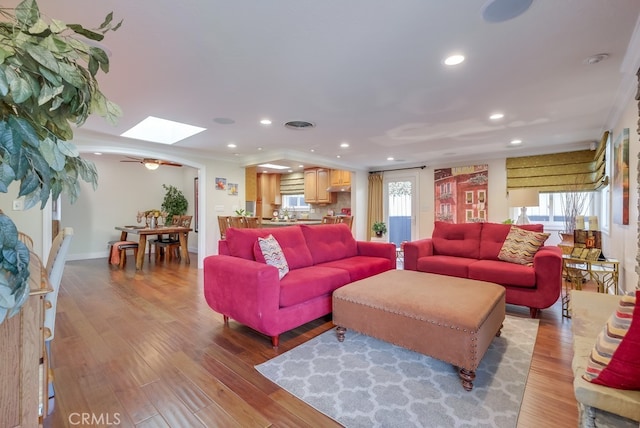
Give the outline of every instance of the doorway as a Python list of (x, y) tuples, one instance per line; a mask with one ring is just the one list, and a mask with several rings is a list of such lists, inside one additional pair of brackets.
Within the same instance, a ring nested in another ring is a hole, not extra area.
[(388, 233), (389, 241), (395, 244), (397, 248), (400, 248), (402, 242), (414, 240), (416, 227), (416, 199), (417, 191), (416, 187), (417, 179), (417, 175), (395, 175), (393, 176), (385, 175), (383, 186), (384, 186), (384, 214), (385, 220), (388, 226)]

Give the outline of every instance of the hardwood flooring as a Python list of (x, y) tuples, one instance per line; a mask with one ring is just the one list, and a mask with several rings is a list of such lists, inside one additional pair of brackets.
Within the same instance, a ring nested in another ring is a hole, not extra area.
[[(253, 367), (333, 327), (328, 317), (319, 319), (282, 335), (279, 350), (272, 349), (269, 339), (233, 321), (227, 326), (221, 316), (209, 308), (203, 297), (203, 273), (193, 264), (189, 266), (174, 262), (146, 263), (142, 272), (137, 272), (131, 255), (125, 270), (109, 267), (104, 259), (67, 262), (58, 301), (58, 309), (51, 361), (55, 382), (55, 411), (44, 420), (47, 428), (87, 426), (152, 427), (331, 427), (340, 426), (262, 377)], [(562, 319), (559, 301), (554, 307), (542, 311), (539, 331), (517, 427), (577, 427), (577, 408), (573, 393), (570, 363), (572, 358), (570, 320)], [(528, 309), (508, 306), (508, 314), (528, 317)]]

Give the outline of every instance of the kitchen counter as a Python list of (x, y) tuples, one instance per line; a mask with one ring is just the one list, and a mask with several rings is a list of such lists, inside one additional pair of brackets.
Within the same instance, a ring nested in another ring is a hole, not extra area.
[(279, 227), (297, 225), (317, 225), (323, 222), (319, 219), (310, 219), (306, 220), (284, 221), (262, 220), (262, 227)]

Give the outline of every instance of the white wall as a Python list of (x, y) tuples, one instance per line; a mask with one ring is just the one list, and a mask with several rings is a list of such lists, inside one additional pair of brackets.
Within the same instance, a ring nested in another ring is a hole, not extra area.
[[(609, 229), (609, 235), (603, 238), (603, 252), (607, 257), (619, 259), (620, 263), (619, 287), (625, 291), (630, 291), (639, 285), (636, 269), (636, 259), (638, 248), (638, 158), (640, 146), (637, 130), (638, 124), (638, 103), (634, 100), (630, 100), (623, 112), (618, 122), (611, 130), (611, 143), (614, 143), (624, 128), (629, 128), (629, 225), (621, 225), (611, 222)], [(612, 172), (608, 172), (608, 176), (612, 177)]]
[[(39, 255), (41, 259), (46, 263), (46, 258), (43, 258), (43, 242), (42, 238), (43, 232), (43, 225), (42, 214), (40, 210), (40, 203), (28, 210), (22, 211), (13, 211), (13, 200), (18, 199), (19, 183), (14, 182), (10, 185), (8, 193), (0, 193), (0, 208), (15, 224), (18, 230), (23, 232), (32, 237), (34, 244), (34, 252)], [(47, 252), (49, 247), (47, 247)]]

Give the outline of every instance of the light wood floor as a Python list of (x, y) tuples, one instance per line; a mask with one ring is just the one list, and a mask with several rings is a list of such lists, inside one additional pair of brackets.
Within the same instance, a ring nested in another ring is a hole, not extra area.
[[(56, 391), (55, 412), (45, 420), (45, 427), (108, 426), (131, 427), (331, 427), (339, 425), (282, 390), (260, 375), (253, 367), (331, 328), (330, 318), (319, 319), (281, 336), (281, 344), (278, 351), (271, 348), (269, 339), (233, 321), (226, 327), (220, 315), (212, 311), (204, 301), (202, 272), (193, 264), (189, 266), (177, 263), (146, 263), (142, 272), (136, 273), (134, 261), (130, 256), (125, 270), (110, 269), (104, 259), (68, 262), (64, 272), (59, 298), (55, 337), (52, 343), (52, 362)], [(563, 320), (559, 303), (543, 312), (519, 420), (518, 427), (577, 427), (577, 410), (572, 388), (570, 320)], [(528, 310), (508, 307), (511, 315), (528, 316)]]

